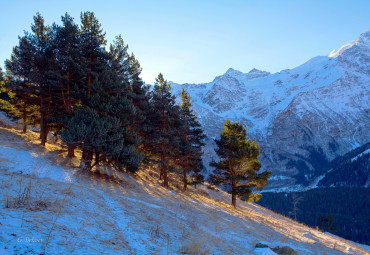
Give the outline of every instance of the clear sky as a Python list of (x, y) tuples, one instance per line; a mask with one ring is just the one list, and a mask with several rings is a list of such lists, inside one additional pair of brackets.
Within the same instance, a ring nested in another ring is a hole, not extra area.
[(325, 55), (356, 38), (364, 31), (370, 27), (370, 1), (328, 0), (223, 0), (115, 0), (31, 0), (0, 0), (0, 67), (5, 59), (9, 58), (13, 47), (18, 44), (18, 37), (25, 30), (29, 31), (33, 15), (38, 11), (42, 14), (48, 24), (60, 23), (60, 17), (67, 11), (79, 24), (79, 15), (81, 11), (94, 11), (106, 32), (108, 42), (112, 42), (115, 36), (121, 34), (142, 65), (143, 70), (142, 75), (146, 82), (153, 83), (155, 76), (161, 71), (168, 80), (180, 83), (199, 83), (212, 81), (214, 77), (223, 73), (230, 67), (245, 72), (253, 68), (274, 72), (298, 66), (314, 56)]

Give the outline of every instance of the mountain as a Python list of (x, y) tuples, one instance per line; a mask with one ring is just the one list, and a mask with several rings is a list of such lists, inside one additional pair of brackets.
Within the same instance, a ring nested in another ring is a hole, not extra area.
[(340, 50), (331, 52), (328, 56), (315, 57), (300, 66), (273, 74), (255, 69), (245, 74), (231, 68), (224, 74), (216, 77), (212, 82), (201, 84), (179, 84), (172, 82), (172, 91), (178, 98), (183, 87), (191, 96), (195, 111), (208, 136), (205, 149), (204, 158), (207, 175), (213, 170), (207, 165), (210, 161), (217, 158), (214, 152), (215, 145), (213, 139), (219, 136), (226, 119), (243, 123), (248, 129), (249, 137), (257, 140), (264, 152), (261, 158), (263, 169), (274, 171), (268, 188), (309, 186), (316, 181), (319, 176), (323, 175), (327, 165), (336, 158), (370, 141), (370, 30), (360, 35), (358, 39), (343, 46)]

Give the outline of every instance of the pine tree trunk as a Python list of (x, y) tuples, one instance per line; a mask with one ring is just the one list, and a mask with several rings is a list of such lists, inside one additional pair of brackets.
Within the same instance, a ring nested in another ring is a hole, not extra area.
[(163, 174), (163, 186), (168, 189), (169, 189), (168, 179), (168, 175), (167, 171), (164, 171)]
[(75, 149), (75, 147), (71, 145), (68, 145), (68, 157), (71, 158), (75, 157), (74, 151)]
[(91, 80), (91, 75), (88, 75), (87, 84), (87, 93), (90, 97), (91, 91), (89, 85), (90, 84), (92, 79)]
[(47, 127), (47, 124), (45, 120), (44, 125), (45, 125), (43, 129), (42, 144), (44, 147), (47, 141), (49, 130)]
[(90, 171), (91, 169), (91, 164), (93, 156), (93, 153), (90, 151), (85, 150), (87, 149), (83, 149), (81, 160), (81, 164), (80, 167), (86, 170)]
[[(66, 94), (67, 99), (63, 101), (65, 101), (66, 112), (69, 114), (73, 113), (72, 112), (71, 103), (71, 99), (70, 84), (71, 76), (69, 72), (67, 74), (68, 83), (67, 81), (67, 96)], [(68, 155), (66, 155), (70, 158), (74, 158), (75, 156), (75, 146), (69, 145), (68, 146)], [(64, 99), (63, 90), (62, 88), (62, 90), (62, 93)]]
[(159, 178), (159, 180), (162, 180), (163, 176), (163, 171), (161, 167)]
[(100, 159), (100, 155), (97, 151), (95, 154), (95, 161), (94, 165), (97, 165), (99, 163)]
[(70, 84), (71, 76), (69, 72), (67, 74), (68, 83), (67, 81), (67, 92), (66, 109), (67, 113), (72, 113), (71, 104), (71, 97)]
[[(44, 128), (44, 112), (43, 99), (41, 96), (40, 107), (41, 116), (40, 121), (40, 136), (41, 142), (42, 140), (43, 142)], [(42, 144), (42, 141), (41, 144), (44, 145), (46, 144)]]
[(25, 134), (27, 131), (27, 124), (25, 121), (23, 124), (23, 133)]
[(165, 158), (165, 154), (164, 150), (162, 150), (161, 157), (161, 174), (163, 178), (163, 186), (168, 189), (169, 185), (168, 184), (168, 179), (167, 168), (166, 170), (164, 166)]
[(47, 136), (49, 131), (47, 127), (47, 115), (45, 111), (45, 108), (44, 99), (45, 98), (41, 97), (40, 106), (41, 115), (40, 124), (40, 133), (41, 145), (44, 147), (47, 141)]
[(88, 151), (87, 155), (86, 166), (88, 170), (91, 170), (92, 166), (91, 168), (93, 156), (93, 152), (89, 151)]
[(236, 187), (235, 180), (232, 180), (232, 188), (231, 186), (232, 190), (232, 204), (234, 207), (235, 209), (236, 207)]
[(27, 114), (25, 111), (23, 114), (23, 133), (25, 134), (27, 131)]
[[(189, 167), (189, 163), (186, 161), (188, 161), (190, 157), (190, 153), (189, 152), (185, 158), (184, 156), (183, 160), (187, 163), (185, 163), (185, 168), (183, 165), (183, 177), (184, 181), (183, 179), (184, 184), (183, 189), (185, 192), (187, 189), (187, 183), (188, 185), (187, 178), (187, 167)], [(188, 137), (186, 131), (185, 134), (186, 141), (188, 141)]]
[(46, 131), (45, 118), (45, 114), (43, 111), (41, 114), (41, 127), (40, 131), (41, 139), (41, 145), (44, 146), (45, 146), (46, 142)]
[(187, 170), (183, 169), (183, 173), (184, 183), (183, 190), (186, 191), (187, 189), (187, 176), (186, 171)]
[(86, 157), (87, 152), (85, 148), (82, 148), (82, 153), (80, 163), (80, 167), (83, 168), (85, 167), (85, 163), (87, 156)]

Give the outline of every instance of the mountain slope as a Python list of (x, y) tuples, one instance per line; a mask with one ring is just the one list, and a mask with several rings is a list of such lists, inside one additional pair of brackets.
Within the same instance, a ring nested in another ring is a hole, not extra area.
[(204, 84), (180, 84), (172, 83), (173, 92), (178, 96), (182, 88), (186, 89), (192, 97), (194, 108), (209, 138), (205, 150), (205, 164), (209, 173), (208, 161), (217, 158), (213, 151), (214, 145), (212, 139), (220, 134), (225, 120), (240, 121), (248, 128), (249, 136), (260, 143), (265, 153), (261, 156), (263, 168), (274, 172), (270, 188), (297, 185), (308, 185), (318, 176), (322, 174), (322, 165), (345, 153), (370, 141), (370, 31), (362, 34), (355, 42), (345, 45), (337, 52), (333, 52), (326, 56), (316, 57), (293, 69), (272, 74), (254, 69), (248, 73), (244, 73), (231, 69), (224, 74), (215, 78), (212, 82)]
[(349, 152), (342, 156), (337, 158), (330, 163), (327, 170), (324, 175), (320, 177), (317, 183), (317, 186), (322, 187), (369, 187), (370, 181), (370, 142), (364, 145)]
[[(104, 167), (94, 173), (83, 173), (73, 166), (79, 163), (65, 159), (66, 152), (62, 150), (59, 144), (47, 144), (46, 149), (37, 146), (38, 134), (31, 132), (23, 136), (19, 130), (0, 128), (0, 172), (2, 183), (0, 218), (0, 254), (55, 254), (59, 253), (92, 254), (201, 254), (268, 254), (267, 249), (255, 249), (256, 243), (261, 242), (271, 247), (288, 246), (303, 254), (364, 254), (368, 251), (358, 244), (316, 230), (290, 220), (254, 204), (248, 204), (238, 201), (238, 210), (233, 209), (229, 204), (230, 196), (219, 189), (207, 189), (205, 185), (197, 189), (190, 188), (185, 194), (173, 185), (169, 191), (160, 186), (158, 180), (158, 172), (153, 169), (147, 169), (140, 172), (136, 178)], [(176, 183), (176, 177), (171, 175), (172, 183)]]

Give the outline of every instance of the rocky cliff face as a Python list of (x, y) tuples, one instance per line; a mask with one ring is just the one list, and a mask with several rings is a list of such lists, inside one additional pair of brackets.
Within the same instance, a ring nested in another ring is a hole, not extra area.
[(336, 157), (344, 154), (350, 150), (370, 141), (370, 31), (364, 33), (355, 41), (345, 45), (337, 52), (332, 52), (327, 56), (315, 57), (298, 67), (290, 70), (285, 70), (274, 74), (254, 69), (247, 73), (243, 73), (230, 68), (226, 73), (215, 78), (212, 82), (204, 84), (180, 84), (172, 83), (173, 92), (179, 97), (182, 88), (188, 91), (192, 98), (194, 108), (208, 136), (204, 159), (208, 174), (212, 170), (208, 166), (208, 162), (215, 158), (213, 138), (218, 137), (223, 128), (223, 124), (226, 119), (242, 122), (248, 129), (249, 137), (257, 140), (264, 152), (261, 158), (263, 168), (274, 171), (269, 188), (298, 185), (309, 185), (315, 181), (317, 177), (323, 174), (323, 166)]

